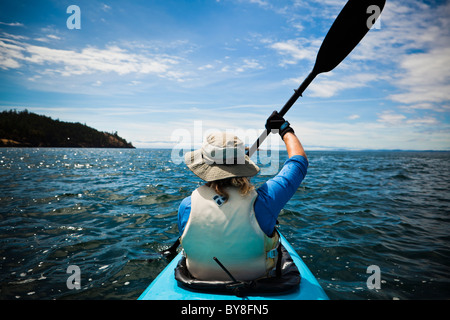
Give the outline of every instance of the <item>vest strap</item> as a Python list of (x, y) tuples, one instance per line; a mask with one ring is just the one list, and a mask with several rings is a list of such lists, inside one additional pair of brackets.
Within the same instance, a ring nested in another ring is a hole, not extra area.
[(275, 259), (278, 255), (279, 257), (279, 248), (281, 245), (281, 238), (279, 233), (277, 229), (275, 227), (274, 233), (278, 233), (278, 239), (277, 243), (274, 248), (266, 253), (266, 257), (269, 259)]

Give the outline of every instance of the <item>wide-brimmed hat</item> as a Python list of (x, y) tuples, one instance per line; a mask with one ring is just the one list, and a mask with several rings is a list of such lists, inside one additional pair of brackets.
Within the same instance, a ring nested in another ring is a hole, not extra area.
[(245, 153), (245, 147), (243, 143), (237, 136), (222, 132), (218, 132), (208, 135), (201, 148), (197, 150), (189, 152), (185, 154), (185, 162), (188, 168), (201, 179), (208, 182), (235, 177), (250, 177), (256, 175), (260, 169)]

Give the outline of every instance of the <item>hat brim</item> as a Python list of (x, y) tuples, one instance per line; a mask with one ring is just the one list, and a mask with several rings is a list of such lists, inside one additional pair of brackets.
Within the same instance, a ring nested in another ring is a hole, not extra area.
[(208, 182), (236, 177), (251, 177), (257, 174), (261, 169), (245, 154), (245, 163), (241, 164), (209, 164), (204, 161), (200, 150), (195, 150), (185, 154), (185, 163), (190, 170), (201, 179)]

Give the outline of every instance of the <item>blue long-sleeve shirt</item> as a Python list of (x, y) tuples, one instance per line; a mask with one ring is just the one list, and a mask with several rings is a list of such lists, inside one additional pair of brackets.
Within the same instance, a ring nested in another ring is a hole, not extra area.
[[(256, 190), (258, 195), (255, 201), (254, 206), (255, 215), (260, 227), (266, 235), (271, 236), (273, 232), (278, 216), (281, 210), (292, 197), (306, 175), (308, 164), (307, 158), (297, 155), (288, 159), (278, 174), (274, 177), (266, 182)], [(191, 210), (191, 198), (190, 196), (182, 200), (178, 210), (178, 227), (181, 236), (189, 218)]]

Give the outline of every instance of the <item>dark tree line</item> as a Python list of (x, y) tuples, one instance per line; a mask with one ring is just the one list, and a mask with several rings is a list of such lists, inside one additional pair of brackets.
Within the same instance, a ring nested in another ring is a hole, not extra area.
[(54, 120), (49, 117), (29, 112), (26, 110), (19, 112), (14, 110), (0, 112), (0, 146), (33, 147), (90, 147), (113, 148), (134, 148), (131, 143), (118, 136), (117, 131), (113, 133), (100, 132), (94, 129), (80, 123), (72, 123)]

